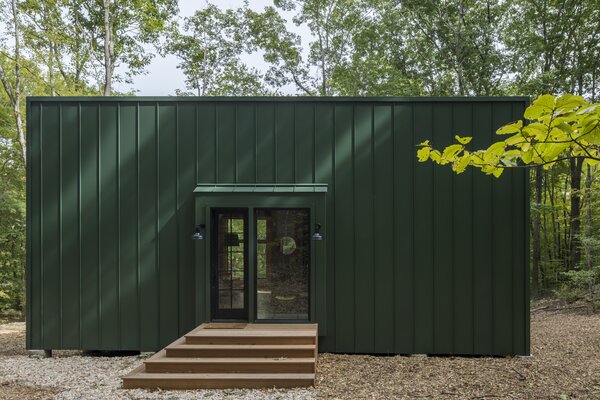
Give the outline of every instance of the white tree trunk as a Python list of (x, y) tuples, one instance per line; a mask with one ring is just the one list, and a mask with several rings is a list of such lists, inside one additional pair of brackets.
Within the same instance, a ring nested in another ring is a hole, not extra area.
[(110, 7), (111, 5), (111, 0), (104, 0), (103, 4), (104, 8), (104, 61), (105, 75), (104, 96), (110, 96), (112, 92), (112, 83), (114, 63), (114, 40), (112, 32), (113, 25)]
[(18, 12), (16, 2), (16, 0), (12, 0), (11, 5), (13, 17), (13, 22), (15, 45), (15, 83), (12, 98), (13, 112), (17, 130), (17, 134), (21, 152), (22, 159), (25, 166), (27, 161), (26, 150), (27, 146), (20, 108), (21, 96), (20, 56), (20, 49), (19, 26)]

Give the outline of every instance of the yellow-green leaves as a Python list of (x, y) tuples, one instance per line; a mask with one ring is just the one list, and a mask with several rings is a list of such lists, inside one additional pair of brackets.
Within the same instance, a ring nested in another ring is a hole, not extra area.
[(494, 165), (499, 163), (506, 147), (506, 143), (502, 142), (497, 142), (493, 144), (484, 152), (483, 157), (483, 161), (491, 165)]
[(469, 154), (468, 153), (464, 156), (459, 158), (455, 161), (454, 162), (452, 166), (453, 171), (459, 174), (465, 171), (467, 167), (471, 162), (471, 158)]
[(442, 154), (442, 158), (449, 161), (454, 160), (454, 159), (459, 152), (464, 148), (462, 144), (455, 144), (447, 147), (444, 150)]
[(547, 126), (543, 124), (535, 122), (532, 122), (523, 128), (522, 131), (523, 136), (533, 136), (537, 138), (547, 134)]
[[(432, 148), (428, 140), (427, 140), (416, 145), (421, 148), (417, 151), (418, 161), (424, 162), (430, 159), (434, 162), (441, 165), (449, 164), (453, 164), (453, 169), (455, 163), (462, 157), (469, 154), (468, 153), (465, 148), (465, 144), (467, 144), (471, 141), (470, 137), (464, 137), (454, 136), (460, 143), (449, 146), (441, 152)], [(465, 167), (468, 165), (468, 162)]]
[(566, 94), (556, 99), (556, 109), (560, 112), (567, 111), (565, 112), (570, 112), (579, 107), (585, 103), (583, 97), (569, 94)]
[(552, 113), (555, 105), (555, 101), (553, 95), (543, 95), (536, 99), (533, 104), (526, 109), (524, 115), (525, 118), (531, 120), (537, 119), (545, 115)]
[(505, 125), (497, 130), (496, 133), (497, 135), (512, 134), (520, 132), (523, 126), (523, 122), (524, 121), (521, 120)]
[(456, 134), (455, 138), (460, 144), (465, 145), (471, 142), (472, 138), (470, 137), (461, 137), (457, 135)]
[(430, 155), (431, 149), (432, 148), (427, 146), (429, 145), (424, 145), (428, 147), (423, 147), (417, 151), (418, 160), (421, 162), (424, 162), (428, 160)]
[(589, 104), (580, 96), (567, 94), (556, 98), (550, 95), (539, 96), (525, 111), (524, 118), (530, 121), (527, 125), (523, 120), (515, 121), (501, 127), (496, 131), (496, 135), (510, 135), (503, 140), (494, 143), (486, 149), (470, 152), (464, 147), (472, 141), (471, 137), (454, 136), (457, 142), (440, 151), (434, 149), (428, 140), (419, 144), (418, 157), (421, 162), (430, 160), (440, 165), (451, 164), (453, 172), (462, 173), (468, 166), (472, 166), (487, 174), (499, 177), (506, 168), (541, 165), (549, 169), (560, 160), (575, 157), (583, 157), (590, 166), (600, 162), (600, 104)]

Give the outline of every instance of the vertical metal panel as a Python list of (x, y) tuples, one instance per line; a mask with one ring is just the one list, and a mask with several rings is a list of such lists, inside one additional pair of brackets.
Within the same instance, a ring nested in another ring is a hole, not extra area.
[(416, 162), (415, 144), (431, 138), (437, 148), (449, 144), (454, 134), (474, 134), (473, 149), (488, 146), (497, 127), (521, 115), (525, 103), (521, 100), (426, 101), (273, 99), (252, 101), (235, 99), (203, 100), (125, 99), (54, 99), (30, 102), (28, 132), (30, 144), (29, 194), (28, 347), (35, 348), (130, 349), (157, 350), (205, 319), (206, 294), (195, 292), (195, 280), (205, 279), (205, 271), (194, 271), (194, 257), (204, 255), (201, 244), (190, 242), (189, 234), (202, 215), (195, 210), (193, 190), (196, 183), (328, 183), (326, 226), (326, 292), (319, 305), (327, 317), (327, 336), (320, 339), (320, 350), (346, 352), (469, 354), (527, 354), (528, 348), (527, 180), (524, 171), (508, 172), (499, 180), (468, 171), (457, 177), (447, 168)]
[(395, 352), (407, 354), (414, 352), (414, 212), (414, 188), (415, 146), (413, 133), (414, 121), (414, 104), (395, 104), (393, 121), (394, 137), (394, 167), (393, 171), (394, 181), (394, 260), (394, 281), (395, 291), (394, 308)]
[(276, 181), (275, 176), (275, 128), (274, 107), (273, 103), (260, 103), (256, 105), (256, 143), (255, 147), (256, 161), (256, 183), (272, 183)]
[[(80, 312), (81, 338), (81, 349), (100, 349), (100, 322), (99, 285), (100, 281), (99, 274), (99, 210), (98, 201), (99, 191), (98, 171), (99, 123), (98, 104), (87, 103), (81, 105), (80, 115), (81, 123), (81, 150), (80, 215), (79, 228), (81, 232), (81, 252), (80, 263), (81, 285), (81, 308)], [(43, 154), (48, 150), (44, 149)]]
[(373, 146), (373, 131), (372, 106), (368, 104), (357, 104), (354, 110), (354, 152), (353, 156), (354, 166), (354, 227), (353, 232), (354, 282), (355, 318), (354, 324), (355, 338), (355, 351), (362, 352), (367, 352), (374, 347), (374, 311), (373, 263), (374, 259), (373, 246)]
[(216, 106), (216, 131), (217, 182), (226, 183), (235, 183), (237, 176), (236, 152), (238, 151), (236, 144), (236, 121), (235, 117), (236, 111), (236, 104), (221, 103)]
[[(473, 317), (474, 311), (473, 288), (473, 263), (472, 259), (473, 227), (473, 170), (470, 168), (461, 174), (453, 176), (452, 205), (453, 203), (451, 241), (453, 249), (452, 263), (453, 267), (452, 281), (453, 291), (453, 308), (451, 313), (453, 321), (453, 354), (473, 354)], [(472, 121), (472, 103), (452, 104), (452, 133), (462, 136), (468, 136), (473, 132)]]
[(43, 151), (41, 159), (41, 222), (42, 236), (41, 243), (42, 249), (41, 272), (42, 325), (42, 346), (49, 348), (61, 348), (61, 304), (60, 237), (60, 198), (59, 194), (60, 182), (60, 111), (60, 104), (49, 104), (44, 107), (41, 126), (41, 144)]
[(216, 104), (212, 103), (202, 103), (196, 105), (197, 109), (197, 118), (196, 123), (197, 130), (196, 153), (197, 179), (197, 183), (208, 183), (217, 181), (217, 146), (216, 137), (217, 133), (216, 128)]
[(80, 329), (79, 324), (80, 302), (79, 239), (79, 175), (79, 131), (78, 106), (74, 103), (67, 103), (62, 105), (61, 116), (61, 145), (60, 154), (66, 155), (60, 159), (61, 165), (60, 191), (61, 199), (61, 235), (60, 239), (61, 243), (61, 309), (62, 319), (61, 323), (62, 335), (62, 346), (69, 348), (78, 348), (80, 344)]
[[(473, 225), (473, 240), (471, 245), (474, 260), (477, 260), (477, 267), (473, 270), (474, 290), (473, 294), (474, 308), (474, 341), (473, 345), (475, 354), (492, 354), (494, 345), (493, 318), (493, 290), (494, 290), (492, 269), (493, 265), (493, 257), (492, 248), (494, 237), (492, 221), (494, 202), (492, 191), (493, 177), (475, 172), (473, 176), (473, 207), (472, 211)], [(475, 103), (473, 107), (473, 131), (479, 133), (473, 136), (472, 149), (478, 149), (485, 148), (491, 144), (492, 136), (492, 103)]]
[(118, 116), (118, 105), (114, 103), (101, 104), (100, 111), (100, 130), (99, 167), (100, 185), (99, 190), (100, 216), (100, 348), (112, 349), (120, 347), (119, 325), (120, 321), (119, 276), (119, 266), (118, 254), (119, 248), (118, 215)]
[(276, 175), (275, 177), (276, 183), (287, 183), (294, 182), (294, 166), (295, 162), (294, 141), (294, 104), (282, 103), (275, 106), (275, 137), (276, 161), (274, 166)]
[(27, 344), (30, 348), (36, 345), (40, 346), (43, 326), (41, 319), (42, 310), (41, 281), (42, 256), (41, 241), (42, 237), (41, 226), (41, 166), (41, 104), (35, 104), (28, 107), (28, 131), (27, 149), (29, 153), (27, 158), (29, 166), (29, 175), (27, 181), (27, 201), (28, 209), (27, 222), (28, 234), (27, 238), (28, 248), (27, 284), (27, 304), (28, 308), (27, 319), (28, 324), (27, 335)]
[[(433, 167), (430, 163), (426, 164), (418, 163), (413, 157), (414, 167), (414, 180), (413, 203), (414, 223), (413, 227), (414, 243), (414, 278), (413, 282), (414, 292), (414, 352), (424, 354), (434, 352), (434, 303), (436, 294), (434, 290), (434, 224), (435, 218), (433, 204)], [(419, 143), (432, 138), (433, 105), (425, 103), (426, 104), (414, 104), (414, 129), (415, 143)]]
[(294, 119), (294, 163), (294, 183), (310, 183), (314, 182), (313, 170), (314, 158), (314, 129), (315, 125), (314, 118), (314, 106), (308, 103), (296, 105)]
[[(315, 182), (327, 183), (330, 190), (334, 189), (334, 105), (330, 103), (314, 104), (314, 139), (315, 143), (314, 164), (314, 170)], [(326, 314), (328, 318), (327, 329), (327, 336), (318, 339), (320, 347), (326, 349), (335, 349), (335, 325), (332, 321), (335, 314), (335, 293), (333, 289), (335, 284), (335, 267), (334, 248), (336, 228), (334, 223), (335, 213), (335, 207), (334, 196), (330, 195), (326, 197), (326, 232), (327, 238), (326, 243), (326, 284)]]
[[(455, 277), (454, 272), (453, 254), (455, 250), (453, 240), (453, 194), (454, 190), (453, 183), (454, 176), (450, 168), (433, 168), (433, 230), (429, 234), (433, 239), (433, 314), (433, 333), (434, 337), (433, 352), (443, 354), (453, 354), (453, 336), (454, 318), (453, 309), (454, 301), (453, 282)], [(452, 131), (448, 128), (452, 126), (452, 103), (441, 103), (433, 106), (433, 122), (432, 137), (436, 147), (444, 148), (452, 143)]]
[(395, 298), (394, 277), (394, 221), (392, 217), (394, 213), (394, 185), (393, 162), (392, 105), (375, 105), (373, 112), (373, 124), (374, 128), (373, 137), (373, 191), (374, 197), (373, 234), (372, 238), (374, 255), (373, 260), (374, 286), (374, 351), (381, 353), (394, 353), (394, 314), (390, 312), (390, 303)]
[(177, 249), (178, 238), (177, 219), (176, 213), (177, 209), (177, 125), (176, 104), (172, 102), (158, 104), (159, 120), (158, 143), (158, 252), (160, 316), (159, 321), (159, 339), (161, 344), (169, 343), (172, 339), (178, 335), (178, 299), (176, 295), (179, 283)]
[(256, 132), (255, 109), (255, 105), (250, 103), (237, 105), (236, 116), (236, 149), (238, 149), (236, 153), (236, 169), (237, 173), (236, 182), (241, 183), (256, 183)]
[(194, 281), (195, 277), (194, 262), (194, 242), (188, 239), (190, 234), (194, 229), (194, 198), (193, 191), (195, 187), (196, 178), (195, 174), (196, 146), (197, 136), (196, 105), (192, 103), (182, 103), (178, 105), (177, 119), (178, 189), (177, 221), (178, 225), (178, 257), (179, 279), (178, 295), (179, 319), (179, 336), (191, 330), (195, 323), (194, 312), (194, 302), (189, 300), (194, 298)]
[(119, 144), (118, 159), (119, 165), (118, 171), (119, 197), (119, 271), (120, 327), (121, 349), (133, 350), (139, 348), (139, 297), (137, 236), (138, 195), (137, 180), (138, 173), (137, 158), (137, 104), (132, 103), (119, 105)]
[[(512, 194), (512, 180), (513, 174), (509, 172), (493, 183), (493, 199), (494, 203), (492, 223), (493, 235), (492, 255), (493, 261), (493, 298), (494, 354), (511, 354), (513, 342), (512, 331), (513, 326), (512, 315), (512, 271), (511, 267), (512, 257), (511, 239), (513, 222), (511, 200)], [(494, 129), (511, 120), (511, 103), (503, 103), (494, 105), (492, 115), (492, 124)]]
[(346, 104), (335, 105), (334, 114), (334, 186), (335, 200), (334, 219), (335, 235), (334, 239), (335, 269), (335, 276), (333, 281), (335, 297), (335, 350), (339, 352), (352, 352), (355, 348), (355, 301), (354, 256), (351, 250), (354, 246), (354, 200), (353, 177), (353, 106)]
[(140, 348), (145, 349), (158, 348), (160, 344), (159, 339), (159, 290), (157, 256), (157, 236), (156, 238), (158, 212), (157, 195), (157, 122), (157, 108), (155, 104), (149, 103), (139, 104), (138, 117), (138, 211), (139, 287), (140, 317)]

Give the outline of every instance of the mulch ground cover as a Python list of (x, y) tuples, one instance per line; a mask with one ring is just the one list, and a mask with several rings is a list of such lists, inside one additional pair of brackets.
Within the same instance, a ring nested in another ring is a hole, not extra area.
[[(568, 308), (549, 306), (537, 307), (532, 305), (531, 328), (532, 357), (454, 357), (386, 356), (319, 354), (317, 387), (304, 392), (286, 391), (268, 391), (247, 393), (236, 391), (233, 397), (219, 391), (211, 391), (211, 398), (268, 398), (398, 399), (600, 399), (600, 314), (591, 313), (587, 308)], [(0, 362), (10, 366), (11, 357), (23, 361), (24, 349), (24, 323), (0, 324)], [(50, 398), (64, 390), (61, 386), (40, 388), (25, 381), (3, 383), (0, 375), (0, 399), (25, 398), (40, 399)], [(183, 398), (204, 397), (203, 393), (164, 392), (164, 398)], [(78, 352), (54, 352), (59, 357), (69, 357)], [(117, 391), (121, 397), (128, 391)]]

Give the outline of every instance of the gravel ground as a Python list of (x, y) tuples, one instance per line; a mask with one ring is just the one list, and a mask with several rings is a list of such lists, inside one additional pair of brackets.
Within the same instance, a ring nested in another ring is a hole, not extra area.
[(600, 399), (600, 315), (569, 311), (543, 310), (532, 314), (532, 358), (411, 357), (401, 356), (382, 357), (355, 355), (319, 354), (317, 387), (313, 389), (291, 390), (212, 390), (179, 392), (175, 391), (165, 392), (121, 389), (121, 376), (140, 364), (143, 356), (125, 357), (100, 357), (82, 356), (77, 352), (56, 352), (53, 359), (27, 356), (24, 350), (24, 323), (0, 324), (0, 399), (199, 399), (297, 399), (328, 398), (351, 399), (439, 399)]

